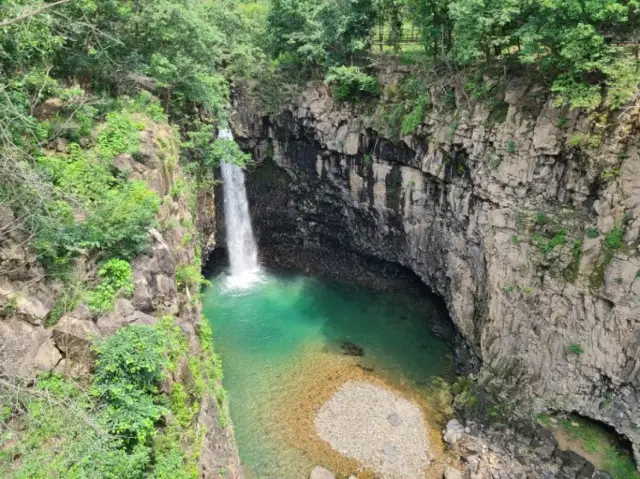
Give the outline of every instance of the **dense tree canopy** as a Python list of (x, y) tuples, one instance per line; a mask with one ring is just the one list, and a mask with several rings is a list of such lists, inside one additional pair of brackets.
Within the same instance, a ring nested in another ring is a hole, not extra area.
[(369, 48), (371, 32), (376, 20), (376, 11), (372, 0), (324, 0), (319, 2), (315, 0), (273, 0), (268, 17), (269, 30), (271, 35), (271, 48), (274, 55), (288, 54), (306, 64), (333, 64), (351, 61), (354, 54)]
[(636, 91), (639, 77), (640, 3), (636, 0), (575, 1), (557, 0), (397, 0), (320, 2), (283, 0), (273, 0), (268, 20), (274, 55), (288, 54), (305, 64), (333, 65), (352, 61), (369, 48), (374, 26), (385, 24), (388, 42), (398, 49), (405, 22), (410, 22), (418, 31), (426, 55), (433, 63), (444, 62), (456, 67), (502, 62), (534, 68), (550, 81), (559, 101), (579, 107), (595, 108), (601, 105), (603, 91), (608, 94), (607, 105), (617, 107), (629, 99)]

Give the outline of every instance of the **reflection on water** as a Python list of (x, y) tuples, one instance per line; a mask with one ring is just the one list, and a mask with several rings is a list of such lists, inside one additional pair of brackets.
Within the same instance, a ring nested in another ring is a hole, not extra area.
[[(445, 313), (436, 308), (430, 298), (367, 290), (300, 276), (265, 276), (249, 290), (234, 291), (226, 288), (224, 276), (219, 276), (207, 290), (204, 299), (205, 314), (213, 326), (216, 349), (223, 359), (225, 375), (224, 384), (229, 394), (231, 414), (242, 461), (252, 478), (297, 479), (306, 477), (315, 463), (322, 462), (353, 470), (353, 462), (338, 463), (340, 459), (316, 438), (312, 425), (313, 411), (345, 380), (358, 377), (380, 382), (424, 400), (425, 410), (434, 405), (429, 388), (434, 378), (448, 375), (451, 369), (450, 352), (447, 344), (430, 334), (430, 323)], [(435, 432), (440, 426), (436, 420), (431, 420)]]

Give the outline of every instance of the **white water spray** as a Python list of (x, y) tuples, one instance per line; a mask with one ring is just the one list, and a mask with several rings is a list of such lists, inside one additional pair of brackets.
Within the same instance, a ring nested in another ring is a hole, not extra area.
[[(243, 170), (235, 165), (223, 162), (221, 167), (223, 182), (227, 245), (230, 264), (229, 286), (234, 287), (247, 287), (259, 279), (259, 270), (257, 258), (257, 248), (253, 233), (249, 211)], [(218, 138), (228, 140), (233, 138), (231, 131), (223, 128), (219, 133)]]

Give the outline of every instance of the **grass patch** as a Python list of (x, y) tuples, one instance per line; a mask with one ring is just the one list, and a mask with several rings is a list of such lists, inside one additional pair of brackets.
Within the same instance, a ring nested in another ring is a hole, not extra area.
[(601, 469), (612, 475), (614, 479), (640, 479), (640, 474), (637, 470), (630, 452), (623, 449), (617, 439), (602, 426), (594, 422), (576, 415), (560, 418), (555, 425), (546, 416), (547, 422), (544, 421), (545, 417), (538, 416), (538, 421), (545, 426), (560, 428), (569, 440), (578, 444), (584, 451), (594, 454), (599, 454), (602, 459)]
[(568, 266), (564, 269), (563, 275), (566, 281), (571, 282), (575, 282), (578, 276), (581, 262), (583, 254), (583, 250), (584, 240), (581, 238), (574, 241), (572, 247), (572, 257), (571, 261)]
[(135, 290), (135, 286), (131, 266), (128, 262), (118, 259), (113, 259), (108, 261), (99, 269), (98, 274), (99, 282), (97, 286), (87, 292), (87, 301), (89, 309), (95, 313), (101, 314), (112, 310), (115, 305), (115, 301), (118, 296), (131, 296)]
[(569, 352), (576, 355), (580, 356), (580, 355), (584, 354), (584, 350), (582, 346), (579, 344), (571, 344), (569, 347)]
[(621, 226), (617, 226), (604, 235), (602, 259), (595, 267), (590, 276), (590, 287), (595, 290), (599, 289), (604, 284), (605, 272), (607, 267), (613, 259), (615, 252), (623, 248), (624, 244), (623, 238), (625, 233), (624, 222)]
[(538, 234), (534, 234), (531, 239), (532, 244), (536, 245), (541, 253), (546, 254), (550, 253), (555, 248), (558, 246), (565, 245), (567, 242), (567, 231), (564, 229), (560, 229), (550, 238), (545, 238)]

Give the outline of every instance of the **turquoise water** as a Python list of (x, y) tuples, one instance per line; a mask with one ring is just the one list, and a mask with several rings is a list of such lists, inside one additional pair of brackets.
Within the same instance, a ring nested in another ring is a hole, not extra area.
[[(430, 333), (430, 322), (442, 314), (428, 297), (375, 291), (302, 276), (269, 275), (246, 291), (230, 291), (225, 286), (225, 276), (214, 278), (204, 297), (204, 312), (213, 327), (215, 346), (223, 361), (225, 375), (224, 383), (229, 395), (231, 416), (242, 461), (251, 478), (299, 479), (307, 476), (318, 456), (302, 438), (298, 443), (285, 433), (298, 418), (291, 419), (289, 411), (304, 410), (305, 402), (302, 386), (316, 380), (308, 375), (317, 374), (320, 382), (328, 379), (321, 375), (332, 368), (364, 367), (371, 376), (391, 378), (391, 383), (421, 391), (436, 377), (446, 375), (451, 368), (449, 347)], [(343, 346), (345, 340), (362, 348), (363, 356), (345, 356)], [(289, 406), (282, 407), (284, 398)], [(304, 431), (309, 437), (314, 431)]]

